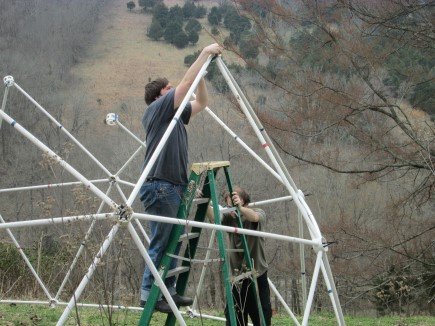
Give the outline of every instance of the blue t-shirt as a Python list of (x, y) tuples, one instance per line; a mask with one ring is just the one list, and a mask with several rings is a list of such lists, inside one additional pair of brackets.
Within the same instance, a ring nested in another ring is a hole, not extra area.
[[(188, 102), (162, 150), (148, 176), (170, 182), (179, 185), (186, 185), (188, 182), (187, 170), (188, 160), (188, 146), (187, 133), (184, 125), (189, 123), (192, 110), (190, 102)], [(172, 120), (175, 115), (174, 105), (175, 87), (167, 93), (150, 104), (146, 110), (142, 119), (142, 123), (146, 133), (146, 143), (147, 147), (145, 157), (144, 167), (146, 166)]]

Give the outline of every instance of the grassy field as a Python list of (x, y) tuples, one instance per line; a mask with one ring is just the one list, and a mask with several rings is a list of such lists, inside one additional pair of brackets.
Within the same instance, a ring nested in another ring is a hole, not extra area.
[[(0, 304), (0, 326), (55, 325), (63, 310), (62, 307), (52, 309), (44, 306), (36, 305), (22, 305)], [(116, 311), (109, 318), (107, 310), (102, 309), (84, 308), (79, 310), (79, 319), (76, 313), (72, 314), (67, 324), (68, 325), (137, 325), (140, 318), (140, 311)], [(345, 319), (348, 326), (379, 326), (384, 325), (405, 326), (409, 325), (430, 326), (435, 325), (435, 317), (424, 316), (408, 317), (400, 317), (398, 316), (378, 318), (374, 317), (353, 317), (347, 316)], [(337, 325), (334, 315), (329, 314), (322, 314), (311, 317), (308, 325), (321, 326)], [(204, 319), (195, 318), (186, 320), (187, 325), (225, 325), (220, 321), (215, 321)], [(292, 321), (288, 316), (280, 315), (275, 315), (272, 320), (272, 325), (276, 326), (287, 325), (293, 325)], [(166, 315), (159, 313), (155, 313), (151, 325), (159, 326), (163, 325)], [(216, 315), (216, 314), (208, 312), (210, 314)]]

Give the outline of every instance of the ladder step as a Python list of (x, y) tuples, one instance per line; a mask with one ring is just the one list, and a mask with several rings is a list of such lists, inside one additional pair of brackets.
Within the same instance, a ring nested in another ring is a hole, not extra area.
[(166, 277), (167, 278), (171, 277), (172, 276), (178, 275), (186, 272), (189, 271), (190, 268), (186, 266), (180, 266), (168, 271)]
[(198, 175), (199, 175), (205, 171), (209, 170), (213, 170), (222, 167), (227, 167), (231, 164), (230, 163), (229, 161), (210, 161), (212, 162), (208, 162), (196, 163), (192, 164), (191, 170)]
[(237, 210), (237, 208), (235, 207), (225, 207), (227, 208), (220, 209), (220, 213), (223, 214), (233, 212)]
[(195, 198), (192, 203), (197, 205), (201, 204), (206, 203), (209, 201), (209, 198)]
[(206, 259), (201, 259), (187, 258), (183, 256), (179, 256), (170, 254), (166, 254), (169, 256), (175, 259), (176, 259), (189, 262), (192, 263), (202, 263), (215, 262), (219, 262), (224, 260), (222, 258)]
[[(197, 249), (207, 250), (214, 251), (219, 251), (219, 249), (217, 248), (213, 248), (198, 246)], [(225, 249), (225, 252), (244, 252), (244, 250), (242, 249)]]
[(187, 240), (197, 238), (199, 237), (199, 233), (194, 232), (192, 233), (185, 233), (180, 236), (179, 241), (180, 242), (184, 240)]
[[(253, 275), (253, 272), (252, 271), (248, 271), (248, 272), (243, 273), (235, 277), (233, 277), (231, 278), (231, 282), (234, 283), (239, 282), (239, 281), (244, 279), (249, 278)], [(255, 277), (255, 274), (254, 275)]]

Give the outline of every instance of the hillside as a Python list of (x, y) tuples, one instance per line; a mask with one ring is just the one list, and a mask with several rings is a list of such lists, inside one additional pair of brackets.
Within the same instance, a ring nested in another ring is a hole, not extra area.
[[(150, 23), (152, 16), (148, 14), (142, 14), (137, 6), (131, 13), (126, 7), (125, 1), (115, 0), (107, 7), (96, 32), (98, 36), (97, 41), (89, 50), (82, 62), (73, 68), (72, 73), (77, 80), (76, 87), (76, 92), (86, 96), (88, 107), (100, 110), (98, 122), (109, 112), (118, 112), (122, 104), (126, 104), (135, 110), (140, 118), (144, 105), (143, 97), (144, 87), (148, 80), (161, 76), (165, 76), (175, 82), (181, 78), (186, 69), (183, 63), (184, 57), (200, 49), (205, 45), (213, 41), (204, 30), (201, 34), (199, 42), (196, 46), (190, 46), (181, 50), (177, 49), (173, 46), (163, 42), (155, 42), (146, 37), (146, 30)], [(178, 3), (182, 5), (184, 1), (166, 1), (167, 5)]]

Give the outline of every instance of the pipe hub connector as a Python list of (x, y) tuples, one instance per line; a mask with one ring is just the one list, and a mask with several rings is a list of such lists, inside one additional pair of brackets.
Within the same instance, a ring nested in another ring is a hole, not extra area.
[(3, 79), (3, 81), (5, 85), (5, 86), (9, 87), (13, 86), (14, 82), (14, 78), (11, 76), (5, 76)]

